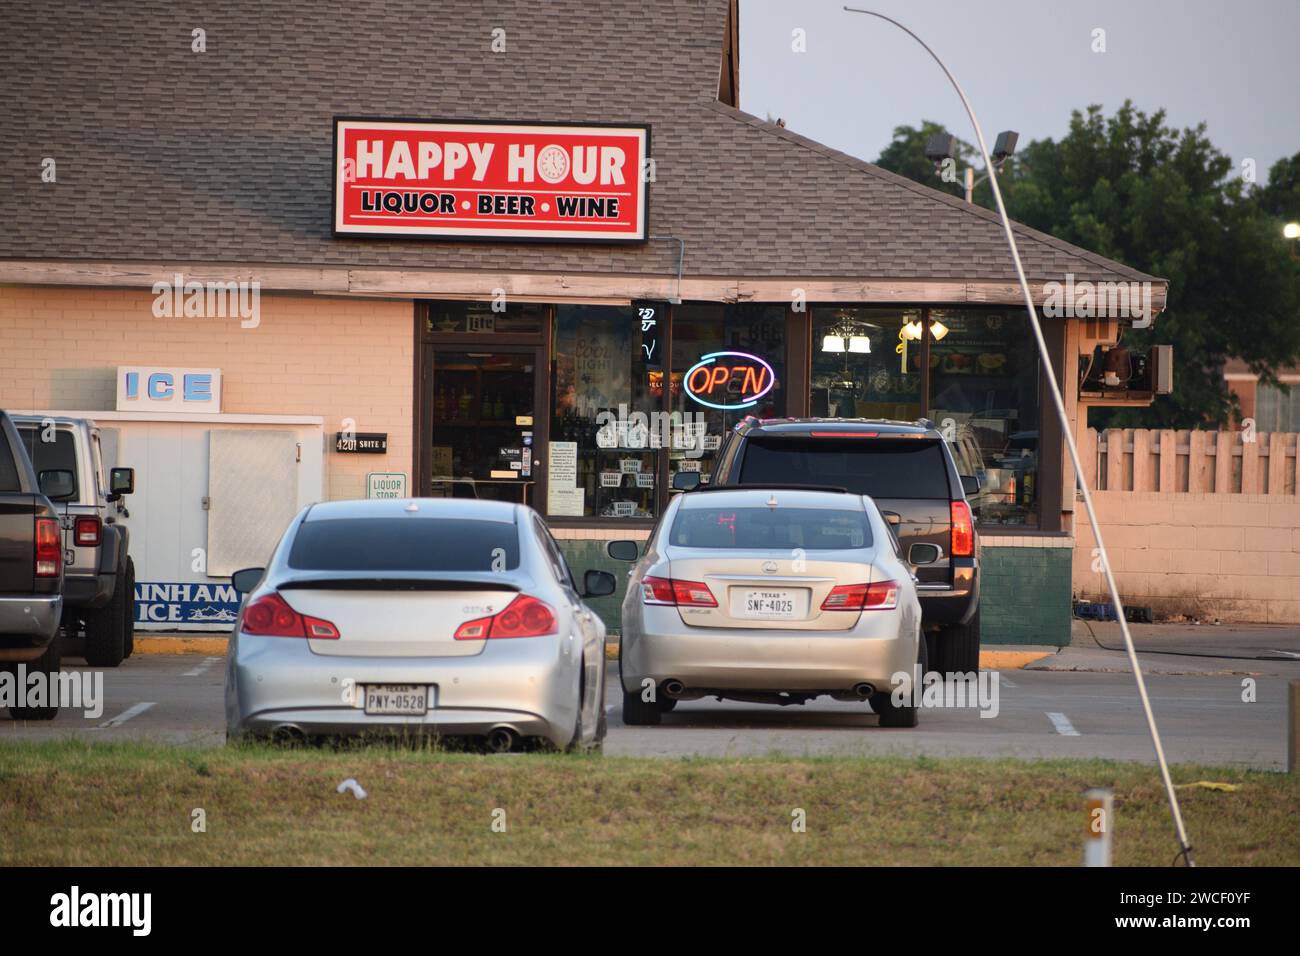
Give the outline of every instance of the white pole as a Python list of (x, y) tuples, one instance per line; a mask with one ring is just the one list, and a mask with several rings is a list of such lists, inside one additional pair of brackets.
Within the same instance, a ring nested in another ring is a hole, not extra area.
[(1006, 212), (997, 174), (989, 155), (983, 133), (972, 106), (958, 82), (939, 56), (916, 34), (898, 21), (877, 12), (845, 6), (844, 10), (876, 17), (894, 25), (916, 40), (937, 63), (956, 91), (973, 125), (1024, 298), (1031, 327), (1036, 340), (1044, 371), (1074, 468), (1077, 486), (1081, 492), (1106, 580), (1119, 623), (1170, 806), (1182, 857), (1189, 866), (1194, 866), (1192, 853), (1143, 677), (1083, 470), (1079, 453), (1021, 260), (1009, 217)]

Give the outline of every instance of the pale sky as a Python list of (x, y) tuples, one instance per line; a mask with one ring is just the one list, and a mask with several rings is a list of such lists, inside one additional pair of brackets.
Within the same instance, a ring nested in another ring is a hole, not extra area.
[[(851, 0), (848, 5), (873, 9), (897, 19), (921, 36), (946, 62), (971, 99), (991, 147), (999, 129), (1017, 129), (1021, 145), (1045, 137), (1060, 138), (1067, 130), (1071, 110), (1099, 102), (1108, 116), (1127, 98), (1147, 113), (1166, 107), (1168, 124), (1180, 129), (1205, 120), (1210, 141), (1237, 163), (1252, 157), (1262, 184), (1273, 161), (1300, 151), (1300, 0)], [(972, 143), (975, 136), (954, 91), (925, 51), (911, 38), (883, 20), (843, 11), (844, 0), (741, 0), (740, 108), (759, 116), (782, 117), (793, 131), (869, 161), (876, 159), (895, 126), (932, 119)], [(805, 30), (807, 53), (792, 52), (792, 30)], [(1106, 53), (1093, 53), (1093, 29), (1105, 29)]]

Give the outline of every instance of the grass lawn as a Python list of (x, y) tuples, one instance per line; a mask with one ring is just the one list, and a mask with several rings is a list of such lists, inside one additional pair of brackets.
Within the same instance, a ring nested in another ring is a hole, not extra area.
[[(1115, 788), (1114, 851), (1116, 865), (1169, 865), (1177, 848), (1158, 775), (1153, 767), (1102, 761), (1043, 761), (862, 757), (665, 760), (553, 754), (493, 756), (386, 747), (357, 750), (246, 748), (204, 749), (145, 744), (95, 745), (63, 742), (0, 745), (0, 863), (10, 865), (509, 864), (981, 864), (1078, 865), (1086, 826), (1082, 790), (1099, 784)], [(1300, 866), (1300, 781), (1277, 773), (1176, 766), (1175, 782), (1217, 781), (1239, 785), (1233, 793), (1188, 786), (1178, 791), (1199, 864)], [(369, 792), (364, 801), (335, 788), (350, 776)], [(192, 832), (192, 811), (204, 810), (207, 832)], [(806, 832), (792, 832), (795, 808), (806, 811)]]

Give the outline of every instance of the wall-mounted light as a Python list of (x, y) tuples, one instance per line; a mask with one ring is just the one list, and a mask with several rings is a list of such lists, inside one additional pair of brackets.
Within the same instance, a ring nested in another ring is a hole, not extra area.
[(853, 335), (848, 339), (849, 345), (848, 351), (854, 353), (870, 353), (870, 340), (867, 336)]
[[(902, 329), (903, 337), (911, 341), (919, 341), (923, 333), (923, 326), (919, 320), (912, 320), (905, 323)], [(948, 334), (949, 329), (936, 319), (930, 324), (930, 331), (933, 339), (938, 342)]]
[(935, 341), (941, 341), (948, 333), (949, 329), (937, 320), (933, 320), (930, 326), (930, 331), (932, 336)]
[(845, 352), (845, 342), (844, 337), (837, 335), (827, 335), (823, 337), (822, 352), (829, 352), (840, 353)]

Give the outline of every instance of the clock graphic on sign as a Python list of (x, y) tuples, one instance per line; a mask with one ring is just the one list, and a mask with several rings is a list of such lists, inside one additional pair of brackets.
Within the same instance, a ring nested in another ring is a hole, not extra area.
[(560, 182), (568, 174), (570, 162), (567, 153), (557, 145), (548, 145), (542, 149), (538, 155), (537, 168), (540, 176), (547, 182), (553, 184)]

